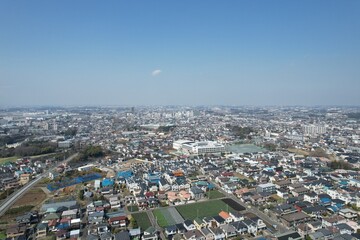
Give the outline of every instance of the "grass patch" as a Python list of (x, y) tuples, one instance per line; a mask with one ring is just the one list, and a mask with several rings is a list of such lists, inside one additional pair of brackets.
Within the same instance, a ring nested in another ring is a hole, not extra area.
[(4, 232), (0, 232), (0, 239), (6, 239), (6, 233)]
[(130, 212), (135, 212), (139, 211), (139, 210), (138, 206), (127, 206), (127, 210)]
[(7, 215), (18, 215), (23, 214), (32, 210), (35, 207), (32, 205), (26, 205), (24, 206), (12, 208), (6, 211), (8, 212), (4, 213)]
[(197, 217), (201, 217), (199, 218), (214, 216), (218, 215), (220, 211), (224, 210), (225, 211), (229, 211), (234, 210), (224, 202), (220, 200), (214, 200), (212, 201), (201, 202), (197, 203), (178, 206), (176, 208), (181, 215), (186, 221), (186, 219), (193, 220)]
[(142, 230), (145, 230), (152, 225), (148, 217), (146, 212), (140, 212), (142, 213), (138, 213), (132, 214), (132, 216), (136, 221), (138, 226), (141, 227)]
[(18, 159), (20, 158), (16, 156), (12, 156), (14, 157), (0, 158), (0, 165), (10, 162), (14, 162)]
[(170, 225), (162, 213), (160, 209), (157, 209), (153, 211), (153, 213), (160, 227), (165, 227), (169, 225)]
[(208, 191), (206, 194), (208, 198), (209, 196), (209, 199), (216, 199), (224, 197), (225, 195), (217, 190), (210, 190), (212, 191)]
[(6, 199), (6, 198), (12, 194), (15, 190), (16, 189), (8, 189), (0, 193), (0, 200)]

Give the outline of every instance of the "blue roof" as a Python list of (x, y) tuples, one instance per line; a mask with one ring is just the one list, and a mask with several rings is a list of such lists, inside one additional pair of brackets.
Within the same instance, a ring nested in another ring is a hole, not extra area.
[(324, 203), (328, 203), (331, 202), (331, 199), (329, 198), (324, 197), (326, 198), (321, 198), (320, 201)]
[(330, 206), (329, 208), (334, 212), (336, 212), (340, 209), (339, 208), (335, 206)]
[(121, 178), (121, 177), (126, 179), (131, 177), (133, 174), (134, 173), (130, 170), (126, 171), (122, 171), (117, 173), (117, 177), (120, 178)]
[(102, 186), (105, 187), (114, 185), (114, 181), (111, 179), (104, 179), (102, 182)]

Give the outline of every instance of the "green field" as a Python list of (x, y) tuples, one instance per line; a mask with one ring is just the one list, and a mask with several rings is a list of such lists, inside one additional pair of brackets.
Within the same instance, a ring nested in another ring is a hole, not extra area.
[(0, 165), (10, 162), (14, 162), (18, 159), (20, 158), (15, 156), (14, 157), (2, 158), (0, 158)]
[(134, 217), (139, 227), (141, 227), (142, 232), (143, 231), (145, 230), (152, 225), (148, 217), (146, 212), (142, 212), (140, 213), (136, 213), (132, 214), (132, 217)]
[(157, 209), (153, 211), (154, 216), (156, 219), (160, 227), (165, 227), (170, 225), (163, 214), (162, 215), (161, 209)]
[[(14, 162), (18, 159), (19, 159), (23, 158), (18, 156), (12, 156), (14, 157), (0, 158), (0, 165), (10, 162)], [(47, 154), (37, 155), (25, 157), (26, 158), (34, 159), (42, 157), (49, 157), (54, 155), (57, 153), (49, 153)]]
[(212, 191), (208, 191), (206, 194), (208, 198), (209, 196), (209, 199), (216, 199), (224, 197), (225, 195), (217, 190), (210, 190)]
[(225, 211), (229, 211), (233, 210), (232, 208), (222, 201), (220, 200), (212, 200), (214, 201), (199, 202), (197, 203), (178, 206), (176, 208), (181, 215), (185, 219), (193, 220), (197, 217), (203, 218), (204, 217), (208, 217), (218, 215), (220, 211), (224, 210)]
[(138, 206), (134, 205), (136, 206), (127, 206), (127, 210), (130, 212), (135, 212), (139, 211), (139, 210)]

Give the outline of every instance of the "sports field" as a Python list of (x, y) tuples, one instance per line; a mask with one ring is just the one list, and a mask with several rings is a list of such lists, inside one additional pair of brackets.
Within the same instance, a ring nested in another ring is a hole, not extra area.
[(233, 211), (233, 209), (223, 201), (221, 200), (213, 200), (211, 201), (207, 201), (184, 205), (178, 206), (176, 208), (181, 215), (184, 219), (194, 220), (197, 217), (201, 217), (199, 218), (214, 216), (218, 215), (222, 210), (225, 211)]
[(155, 216), (159, 226), (164, 227), (180, 223), (182, 223), (184, 220), (177, 210), (173, 207), (168, 208), (158, 209), (157, 209), (153, 211), (154, 216)]

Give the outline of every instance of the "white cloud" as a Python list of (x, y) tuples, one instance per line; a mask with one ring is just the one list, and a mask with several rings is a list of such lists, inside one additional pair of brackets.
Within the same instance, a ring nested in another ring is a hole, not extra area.
[(160, 75), (162, 71), (159, 69), (154, 70), (151, 74), (152, 76), (156, 76)]

